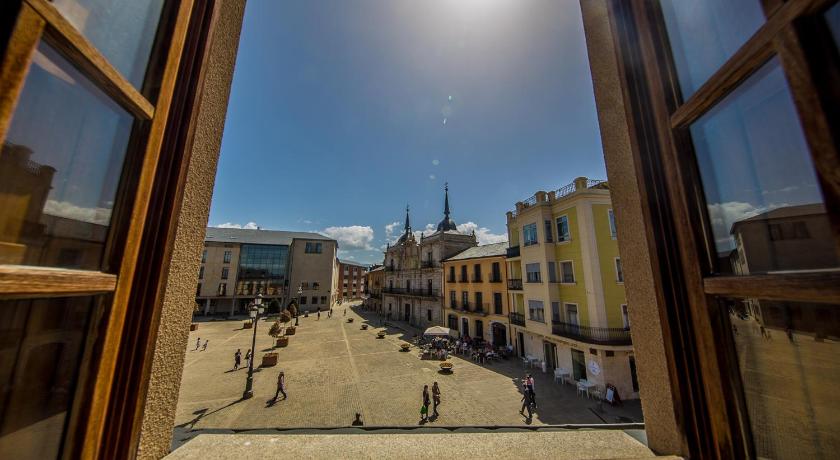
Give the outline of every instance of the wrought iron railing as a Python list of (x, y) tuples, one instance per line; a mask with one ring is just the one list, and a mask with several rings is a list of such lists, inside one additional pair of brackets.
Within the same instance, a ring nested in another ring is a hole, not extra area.
[(517, 279), (508, 279), (508, 290), (523, 290), (523, 286), (521, 277)]
[(524, 314), (515, 312), (510, 312), (509, 315), (510, 322), (515, 325), (523, 326), (524, 328), (525, 324), (525, 318)]
[(513, 246), (515, 247), (511, 247), (507, 248), (506, 253), (506, 257), (510, 258), (519, 257), (520, 257), (520, 246)]
[(433, 297), (437, 298), (441, 295), (437, 289), (420, 288), (385, 288), (382, 293), (397, 295), (405, 295), (425, 297)]
[(560, 321), (552, 320), (552, 334), (581, 341), (587, 343), (605, 345), (630, 345), (632, 342), (629, 328), (610, 328), (583, 326), (575, 324), (567, 323)]

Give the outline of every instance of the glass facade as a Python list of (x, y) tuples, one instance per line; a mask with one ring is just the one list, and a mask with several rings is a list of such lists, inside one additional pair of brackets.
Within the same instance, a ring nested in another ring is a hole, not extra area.
[(239, 266), (236, 291), (236, 295), (256, 295), (260, 293), (266, 296), (278, 296), (283, 294), (283, 288), (288, 285), (289, 246), (243, 244), (240, 249)]

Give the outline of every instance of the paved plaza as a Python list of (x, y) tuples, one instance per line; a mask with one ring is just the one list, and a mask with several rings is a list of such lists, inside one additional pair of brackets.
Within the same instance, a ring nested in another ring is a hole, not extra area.
[[(355, 412), (361, 413), (365, 426), (418, 426), (422, 386), (438, 381), (442, 394), (440, 416), (427, 424), (432, 427), (473, 426), (511, 426), (642, 422), (639, 401), (628, 401), (621, 407), (612, 407), (577, 395), (573, 386), (554, 383), (551, 376), (534, 369), (538, 409), (530, 422), (519, 414), (521, 395), (519, 383), (525, 372), (520, 361), (513, 359), (482, 365), (457, 357), (452, 358), (454, 374), (441, 374), (437, 360), (421, 360), (416, 346), (408, 352), (399, 352), (400, 345), (410, 341), (417, 331), (403, 323), (393, 322), (387, 327), (380, 327), (380, 317), (357, 306), (346, 308), (338, 306), (331, 319), (323, 312), (319, 321), (312, 315), (300, 318), (300, 324), (288, 347), (275, 349), (279, 354), (279, 365), (255, 370), (253, 399), (241, 400), (248, 369), (232, 370), (234, 353), (238, 347), (244, 356), (251, 344), (252, 329), (242, 329), (243, 321), (202, 321), (197, 331), (191, 332), (175, 421), (181, 430), (348, 427), (353, 422)], [(260, 321), (257, 332), (257, 365), (264, 353), (270, 351), (274, 340), (267, 334), (271, 321)], [(278, 372), (285, 371), (289, 398), (272, 403)], [(210, 341), (206, 351), (194, 351), (198, 337)], [(384, 339), (375, 338), (379, 330), (387, 331)], [(363, 323), (369, 323), (369, 330), (360, 329)]]

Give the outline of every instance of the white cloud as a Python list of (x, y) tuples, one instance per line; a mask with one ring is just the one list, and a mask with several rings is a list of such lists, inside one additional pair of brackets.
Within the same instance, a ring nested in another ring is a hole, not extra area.
[(470, 233), (474, 231), (479, 244), (491, 244), (495, 243), (506, 242), (508, 239), (506, 234), (495, 234), (485, 227), (481, 227), (477, 224), (471, 221), (466, 223), (457, 225), (458, 230), (463, 233)]
[(310, 220), (303, 220), (303, 223), (307, 224), (311, 224), (314, 223)]
[(434, 159), (433, 158), (432, 163), (434, 166), (438, 166), (440, 162), (439, 161), (438, 159)]
[(430, 174), (429, 177), (430, 180), (435, 180), (436, 178), (437, 177), (433, 174)]
[(374, 248), (371, 245), (374, 238), (374, 230), (369, 226), (364, 226), (352, 225), (354, 226), (334, 227), (328, 227), (322, 231), (325, 235), (338, 241), (340, 247), (347, 249), (362, 249), (369, 250)]
[(259, 228), (255, 222), (251, 221), (244, 225), (236, 223), (227, 222), (222, 224), (216, 225), (217, 228), (224, 228), (247, 229), (251, 229), (255, 230)]
[(400, 222), (396, 221), (395, 222), (385, 225), (385, 235), (386, 239), (390, 241), (394, 238), (395, 234), (395, 233), (400, 225)]
[(102, 225), (108, 225), (110, 221), (111, 209), (99, 207), (88, 208), (78, 206), (72, 203), (64, 201), (47, 200), (44, 207), (44, 213), (55, 216)]

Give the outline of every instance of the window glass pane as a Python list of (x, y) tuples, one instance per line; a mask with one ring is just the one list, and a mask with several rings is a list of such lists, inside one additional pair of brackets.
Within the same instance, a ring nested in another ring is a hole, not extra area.
[(0, 300), (0, 366), (0, 458), (30, 459), (58, 458), (64, 433), (80, 374), (80, 369), (87, 369), (85, 355), (89, 323), (101, 306), (100, 297), (73, 297), (30, 300)]
[(732, 56), (765, 21), (759, 0), (709, 0), (697, 1), (675, 0), (661, 0), (662, 9), (675, 64), (684, 98), (691, 96), (728, 58)]
[(778, 61), (775, 57), (717, 106), (691, 126), (691, 133), (696, 152), (716, 244), (721, 271), (739, 274), (763, 273), (780, 270), (799, 270), (829, 268), (840, 265), (824, 205), (792, 98)]
[(101, 258), (133, 122), (132, 117), (98, 90), (50, 46), (42, 42), (37, 48), (0, 156), (0, 262), (5, 263), (95, 269), (101, 267)]
[(137, 88), (141, 88), (151, 52), (163, 5), (164, 0), (53, 0), (53, 4), (71, 24), (85, 36), (125, 78)]
[(762, 458), (826, 458), (826, 452), (834, 450), (840, 445), (840, 433), (837, 429), (840, 400), (836, 395), (836, 384), (840, 378), (840, 305), (817, 304), (771, 301), (752, 299), (723, 299), (729, 314), (757, 457)]
[(836, 44), (840, 49), (840, 2), (826, 12), (825, 16), (833, 36)]

